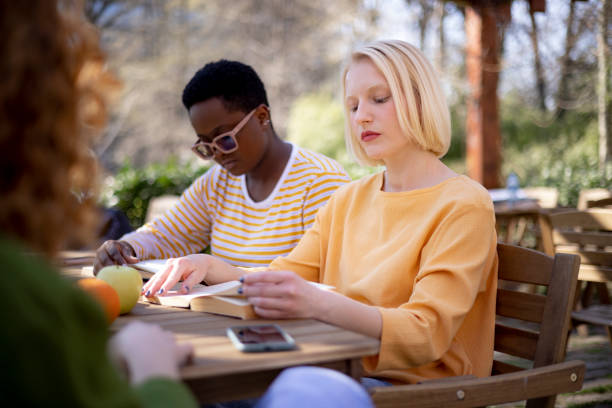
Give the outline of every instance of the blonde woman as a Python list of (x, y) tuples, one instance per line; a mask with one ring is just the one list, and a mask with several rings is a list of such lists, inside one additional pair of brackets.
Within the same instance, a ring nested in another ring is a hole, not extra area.
[[(257, 313), (264, 318), (314, 318), (380, 339), (380, 354), (364, 360), (366, 374), (384, 384), (414, 383), (421, 380), (456, 375), (489, 376), (492, 364), (497, 267), (495, 223), (493, 207), (486, 189), (467, 177), (455, 173), (440, 161), (450, 144), (450, 124), (449, 113), (436, 73), (420, 51), (405, 42), (393, 40), (369, 43), (354, 51), (342, 75), (343, 95), (346, 113), (346, 141), (357, 160), (366, 165), (384, 165), (384, 171), (341, 187), (319, 211), (313, 226), (289, 255), (275, 259), (266, 271), (247, 273), (208, 256), (197, 255), (176, 259), (164, 274), (151, 282), (148, 291), (167, 289), (182, 278), (186, 286), (201, 280), (214, 284), (229, 279), (243, 279), (242, 291), (254, 306)], [(321, 282), (335, 287), (335, 291), (321, 291), (306, 281)]]

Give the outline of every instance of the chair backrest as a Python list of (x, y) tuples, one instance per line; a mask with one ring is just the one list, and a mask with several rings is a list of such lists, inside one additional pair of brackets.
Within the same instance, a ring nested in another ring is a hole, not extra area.
[(149, 222), (158, 217), (162, 215), (171, 208), (179, 201), (180, 197), (176, 195), (164, 195), (152, 198), (149, 202), (145, 219), (145, 222)]
[(545, 252), (549, 254), (562, 253), (577, 254), (581, 259), (581, 264), (579, 280), (598, 282), (612, 282), (612, 209), (589, 209), (583, 211), (575, 210), (553, 213), (541, 214), (539, 221), (542, 232), (542, 242)]
[(508, 362), (506, 356), (518, 357), (533, 363), (534, 368), (564, 361), (566, 344), (580, 260), (575, 255), (558, 254), (554, 258), (538, 251), (506, 244), (498, 244), (499, 269), (498, 270), (499, 280), (521, 284), (526, 283), (543, 287), (542, 294), (522, 291), (520, 285), (501, 285), (498, 289), (496, 311), (497, 317), (495, 335), (495, 350), (503, 355), (496, 354), (492, 375), (518, 371), (525, 368), (525, 361), (519, 361), (514, 364)]
[(593, 201), (612, 197), (612, 191), (602, 188), (594, 188), (592, 189), (584, 189), (580, 191), (578, 200), (577, 209), (584, 210), (588, 208), (587, 202)]
[(402, 385), (390, 387), (375, 387), (370, 390), (375, 405), (380, 408), (423, 408), (454, 407), (459, 408), (492, 405), (523, 400), (527, 400), (526, 408), (542, 407), (553, 408), (557, 394), (576, 391), (581, 387), (585, 369), (585, 363), (577, 361), (564, 362), (565, 348), (578, 275), (579, 259), (576, 255), (558, 254), (553, 257), (527, 248), (500, 243), (497, 247), (499, 262), (499, 280), (520, 284), (525, 283), (543, 286), (543, 294), (522, 292), (519, 285), (499, 285), (496, 308), (495, 353), (492, 376), (483, 378), (471, 376), (454, 377), (428, 381), (414, 385)]
[(556, 188), (552, 187), (526, 187), (521, 189), (528, 198), (535, 199), (541, 208), (555, 208), (558, 204), (559, 192)]
[(608, 198), (599, 199), (595, 200), (588, 200), (586, 203), (587, 208), (612, 208), (612, 197), (608, 197)]

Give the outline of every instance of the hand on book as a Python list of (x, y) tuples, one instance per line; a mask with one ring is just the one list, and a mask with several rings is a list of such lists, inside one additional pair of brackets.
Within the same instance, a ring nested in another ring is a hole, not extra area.
[(156, 273), (143, 287), (142, 292), (145, 296), (160, 295), (164, 295), (179, 282), (183, 281), (178, 293), (184, 294), (188, 293), (193, 286), (203, 281), (205, 277), (210, 264), (210, 256), (203, 254), (196, 254), (178, 258), (171, 258), (166, 261), (166, 268), (162, 271)]
[(317, 306), (323, 304), (322, 299), (326, 291), (310, 283), (291, 271), (264, 271), (251, 273), (244, 276), (242, 280), (243, 284), (242, 292), (253, 306), (256, 313), (261, 317), (269, 319), (300, 318), (317, 318)]

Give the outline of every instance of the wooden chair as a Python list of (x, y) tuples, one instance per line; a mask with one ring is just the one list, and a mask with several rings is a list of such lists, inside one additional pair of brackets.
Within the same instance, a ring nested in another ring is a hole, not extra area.
[[(376, 387), (370, 390), (376, 407), (473, 407), (527, 400), (527, 407), (553, 407), (557, 394), (576, 391), (581, 388), (586, 365), (581, 361), (564, 362), (570, 315), (575, 292), (579, 265), (579, 256), (562, 254), (551, 257), (537, 251), (506, 244), (498, 244), (499, 268), (499, 279), (509, 281), (541, 285), (546, 288), (546, 295), (534, 294), (502, 289), (498, 289), (496, 310), (497, 314), (495, 337), (495, 347), (496, 355), (491, 377), (481, 378), (470, 376), (427, 381), (419, 384), (387, 387)], [(509, 356), (520, 358), (518, 366), (508, 361)], [(531, 362), (531, 367), (526, 369), (520, 367), (520, 362)]]
[(539, 212), (543, 209), (549, 211), (553, 211), (557, 208), (559, 193), (557, 189), (552, 187), (527, 187), (521, 189), (525, 196), (533, 202), (527, 202), (523, 204), (519, 203), (514, 210), (496, 211), (496, 225), (498, 232), (498, 237), (499, 241), (510, 244), (517, 245), (534, 249), (542, 250), (540, 242), (541, 233), (538, 224)]
[[(578, 324), (585, 323), (595, 325), (603, 325), (606, 329), (612, 346), (612, 308), (608, 286), (612, 281), (612, 209), (590, 209), (582, 211), (576, 210), (557, 213), (542, 214), (540, 221), (542, 232), (542, 242), (546, 253), (550, 254), (563, 252), (580, 255), (581, 263), (579, 276), (580, 286), (586, 282), (581, 294), (581, 303), (576, 299), (576, 309), (572, 314), (572, 321)], [(594, 290), (598, 290), (600, 305), (590, 305)]]
[(534, 230), (533, 226), (537, 225), (537, 222), (541, 209), (534, 200), (527, 203), (522, 203), (513, 208), (509, 208), (502, 205), (496, 205), (495, 209), (496, 221), (496, 228), (498, 236), (498, 242), (536, 249), (539, 243), (539, 235)]
[(149, 202), (145, 219), (147, 223), (158, 217), (162, 215), (171, 208), (178, 202), (180, 197), (176, 195), (163, 195), (156, 197), (152, 198)]
[(526, 187), (522, 189), (522, 190), (528, 198), (535, 199), (541, 208), (553, 208), (557, 207), (558, 203), (559, 193), (558, 189), (553, 187)]
[(612, 197), (608, 197), (608, 198), (599, 199), (595, 200), (587, 200), (586, 204), (587, 208), (612, 208)]
[(578, 200), (577, 209), (584, 210), (588, 208), (588, 201), (594, 201), (612, 197), (612, 191), (602, 188), (594, 188), (592, 189), (584, 189), (580, 191)]

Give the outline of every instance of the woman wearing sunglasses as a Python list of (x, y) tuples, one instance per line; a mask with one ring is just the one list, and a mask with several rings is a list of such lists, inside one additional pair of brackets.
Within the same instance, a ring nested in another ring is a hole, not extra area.
[(317, 211), (337, 188), (350, 180), (340, 165), (333, 160), (281, 140), (274, 129), (265, 88), (257, 74), (250, 66), (235, 61), (221, 60), (206, 65), (198, 71), (185, 87), (182, 98), (197, 138), (191, 150), (202, 159), (218, 163), (192, 184), (182, 195), (177, 205), (162, 216), (118, 241), (107, 241), (97, 250), (96, 271), (104, 265), (130, 263), (140, 260), (171, 258), (197, 253), (210, 246), (211, 254), (235, 266), (255, 267), (267, 265), (276, 257), (290, 252), (313, 222)]

